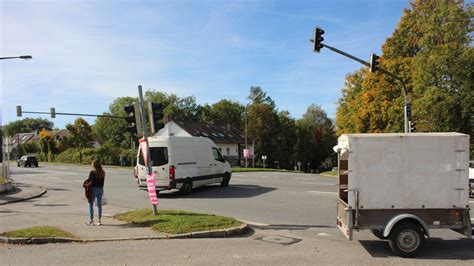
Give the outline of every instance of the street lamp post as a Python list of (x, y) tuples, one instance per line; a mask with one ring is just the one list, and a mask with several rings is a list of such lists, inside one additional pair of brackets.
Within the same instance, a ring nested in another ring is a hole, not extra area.
[[(245, 131), (245, 144), (244, 149), (247, 149), (247, 110), (248, 106), (260, 96), (263, 92), (262, 90), (261, 92), (252, 99), (251, 100), (245, 107), (244, 124), (245, 128), (244, 133)], [(250, 153), (250, 151), (248, 155), (243, 157), (245, 157), (245, 165), (246, 169), (248, 167), (248, 163), (247, 158)]]
[(11, 59), (23, 59), (25, 60), (32, 59), (32, 56), (30, 55), (23, 55), (23, 56), (7, 57), (0, 57), (0, 60)]

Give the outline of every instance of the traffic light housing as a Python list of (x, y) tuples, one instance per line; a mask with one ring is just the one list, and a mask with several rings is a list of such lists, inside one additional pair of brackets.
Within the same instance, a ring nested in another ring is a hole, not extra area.
[(141, 125), (140, 109), (138, 103), (136, 103), (133, 105), (124, 106), (124, 110), (128, 115), (125, 119), (128, 123), (127, 132), (134, 133), (139, 133), (143, 130)]
[(373, 53), (372, 52), (370, 59), (370, 71), (371, 73), (375, 73), (379, 68), (377, 65), (379, 64), (379, 59), (380, 57)]
[(17, 117), (21, 117), (22, 115), (22, 107), (20, 106), (16, 106)]
[(322, 41), (325, 39), (321, 36), (324, 34), (324, 30), (318, 27), (316, 27), (314, 31), (313, 42), (313, 51), (319, 53), (321, 48), (323, 48), (324, 47), (322, 43)]
[(408, 132), (412, 133), (416, 131), (416, 122), (412, 121), (409, 121), (409, 127), (410, 131)]
[(51, 118), (55, 118), (56, 116), (55, 108), (50, 108), (50, 110)]
[(163, 104), (159, 103), (155, 103), (149, 102), (148, 104), (149, 110), (148, 108), (149, 114), (149, 118), (151, 129), (151, 133), (155, 133), (164, 127), (163, 118), (164, 117), (163, 110)]

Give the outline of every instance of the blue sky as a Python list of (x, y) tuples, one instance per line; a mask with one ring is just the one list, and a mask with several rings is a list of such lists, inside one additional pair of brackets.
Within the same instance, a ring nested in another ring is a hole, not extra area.
[[(250, 86), (259, 86), (274, 99), (279, 110), (288, 110), (294, 118), (300, 118), (310, 104), (320, 105), (333, 119), (346, 75), (362, 66), (324, 48), (320, 54), (313, 53), (310, 40), (315, 25), (325, 29), (325, 43), (367, 60), (372, 52), (379, 53), (384, 42), (391, 35), (405, 8), (409, 7), (408, 1), (389, 0), (299, 1), (186, 1), (182, 0), (172, 1), (20, 1), (0, 0), (1, 28), (0, 56), (32, 54), (33, 60), (0, 60), (1, 71), (3, 124), (17, 119), (15, 105), (22, 105), (25, 111), (47, 111), (54, 106), (57, 112), (103, 113), (115, 98), (122, 96), (137, 96), (137, 86), (173, 93), (181, 97), (194, 95), (200, 104), (216, 102), (223, 98), (246, 103)], [(75, 117), (59, 116), (52, 120), (58, 128), (73, 121)], [(95, 118), (86, 118), (91, 124)]]

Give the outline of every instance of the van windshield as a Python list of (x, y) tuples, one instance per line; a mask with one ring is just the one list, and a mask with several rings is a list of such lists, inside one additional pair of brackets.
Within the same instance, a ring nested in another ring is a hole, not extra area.
[(160, 166), (168, 164), (168, 154), (167, 147), (152, 147), (150, 148), (151, 158), (150, 156), (152, 166)]

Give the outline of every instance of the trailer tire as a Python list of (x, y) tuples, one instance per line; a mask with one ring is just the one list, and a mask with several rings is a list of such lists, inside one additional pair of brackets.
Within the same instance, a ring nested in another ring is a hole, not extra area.
[(180, 190), (180, 194), (183, 195), (189, 195), (191, 193), (192, 189), (192, 181), (187, 179), (187, 180), (184, 181)]
[(425, 238), (422, 226), (416, 223), (412, 222), (401, 222), (396, 225), (392, 230), (388, 238), (389, 240), (389, 245), (391, 249), (396, 255), (407, 258), (416, 256), (419, 252), (424, 244)]
[(377, 238), (382, 240), (385, 239), (386, 239), (383, 235), (383, 230), (379, 229), (371, 229), (372, 234), (377, 237)]

